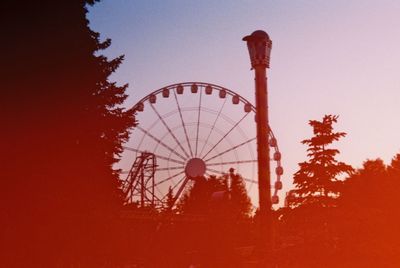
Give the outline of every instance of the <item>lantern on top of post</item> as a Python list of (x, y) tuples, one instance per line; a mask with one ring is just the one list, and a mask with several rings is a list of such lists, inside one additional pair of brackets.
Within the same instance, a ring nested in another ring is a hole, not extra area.
[(250, 57), (252, 68), (260, 65), (265, 67), (263, 68), (269, 68), (270, 62), (270, 55), (272, 46), (272, 42), (266, 32), (258, 30), (249, 35), (243, 38), (243, 41), (246, 41)]

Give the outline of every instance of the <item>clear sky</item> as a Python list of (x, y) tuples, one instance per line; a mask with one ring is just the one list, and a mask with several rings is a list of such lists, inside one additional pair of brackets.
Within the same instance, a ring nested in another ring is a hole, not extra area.
[(322, 119), (324, 114), (336, 114), (340, 116), (335, 130), (348, 132), (348, 136), (335, 145), (341, 150), (339, 159), (359, 168), (364, 160), (381, 157), (387, 164), (400, 148), (400, 1), (371, 1), (367, 0), (353, 1), (251, 1), (216, 1), (212, 0), (192, 1), (141, 1), (105, 0), (90, 8), (89, 19), (94, 30), (100, 32), (102, 38), (111, 38), (113, 42), (105, 55), (114, 56), (125, 54), (126, 60), (111, 78), (121, 84), (129, 83), (127, 106), (132, 106), (140, 99), (154, 90), (170, 84), (185, 81), (203, 81), (217, 84), (233, 90), (254, 103), (253, 75), (245, 42), (241, 41), (242, 37), (258, 29), (265, 30), (271, 37), (273, 44), (269, 74), (269, 91), (270, 123), (278, 139), (283, 156), (285, 191), (290, 188), (293, 173), (297, 170), (297, 163), (306, 160), (306, 147), (299, 142), (313, 134), (307, 123), (311, 119)]

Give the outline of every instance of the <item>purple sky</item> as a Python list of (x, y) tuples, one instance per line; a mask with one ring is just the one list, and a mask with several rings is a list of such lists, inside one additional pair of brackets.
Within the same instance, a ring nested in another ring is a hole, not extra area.
[(285, 191), (291, 188), (292, 175), (297, 169), (297, 163), (306, 160), (306, 147), (299, 142), (311, 136), (311, 129), (307, 124), (309, 119), (321, 119), (324, 114), (337, 114), (341, 116), (335, 130), (348, 132), (348, 136), (335, 145), (341, 150), (339, 159), (359, 168), (364, 160), (380, 157), (387, 163), (400, 149), (400, 1), (188, 1), (132, 1), (114, 0), (101, 2), (90, 8), (89, 17), (93, 29), (101, 33), (101, 38), (111, 38), (113, 42), (105, 54), (113, 57), (124, 53), (127, 58), (112, 78), (121, 84), (129, 83), (127, 106), (132, 106), (140, 99), (154, 90), (170, 84), (185, 81), (203, 81), (217, 84), (233, 90), (254, 103), (253, 78), (246, 45), (240, 38), (258, 29), (268, 32), (273, 42), (269, 80), (270, 123), (278, 139), (283, 156), (283, 164), (285, 169), (284, 186)]

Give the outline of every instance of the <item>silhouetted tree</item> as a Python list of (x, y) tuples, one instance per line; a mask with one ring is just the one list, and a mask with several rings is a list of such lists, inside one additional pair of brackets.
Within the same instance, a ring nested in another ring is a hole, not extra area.
[(353, 170), (351, 166), (342, 162), (338, 162), (335, 157), (340, 151), (329, 147), (329, 145), (338, 140), (347, 134), (343, 132), (334, 132), (332, 124), (337, 122), (338, 116), (329, 115), (325, 115), (322, 121), (310, 120), (309, 124), (313, 129), (314, 137), (301, 141), (310, 148), (307, 149), (309, 160), (298, 164), (300, 168), (294, 175), (295, 190), (291, 192), (292, 196), (288, 203), (292, 207), (309, 204), (318, 204), (325, 207), (332, 206), (338, 195), (341, 182), (337, 179), (340, 174), (350, 174)]
[(335, 267), (339, 265), (336, 259), (338, 239), (337, 220), (338, 216), (337, 201), (343, 182), (338, 178), (342, 174), (349, 174), (353, 171), (352, 167), (336, 160), (335, 158), (339, 151), (329, 147), (334, 142), (347, 135), (343, 132), (333, 132), (333, 124), (337, 122), (337, 116), (325, 115), (321, 121), (312, 120), (308, 123), (313, 129), (314, 136), (309, 139), (303, 140), (302, 143), (308, 146), (308, 154), (309, 160), (299, 164), (300, 169), (294, 174), (295, 189), (289, 192), (286, 203), (290, 206), (277, 211), (277, 231), (280, 235), (277, 243), (283, 245), (294, 245), (287, 247), (281, 254), (279, 262), (281, 267)]
[(363, 167), (359, 169), (344, 182), (342, 194), (339, 200), (340, 215), (338, 223), (340, 223), (340, 247), (343, 260), (349, 266), (358, 267), (362, 266), (387, 267), (397, 267), (400, 263), (400, 248), (399, 244), (400, 236), (400, 231), (398, 227), (400, 225), (399, 208), (400, 199), (399, 194), (400, 190), (399, 155), (396, 155), (389, 166), (386, 166), (381, 159), (371, 160), (364, 162)]
[(98, 33), (92, 31), (86, 18), (87, 5), (96, 2), (89, 0), (75, 1), (47, 1), (35, 2), (7, 1), (5, 8), (7, 25), (3, 25), (6, 30), (5, 41), (1, 44), (6, 47), (4, 62), (4, 79), (0, 97), (6, 118), (1, 138), (5, 152), (1, 159), (1, 185), (2, 237), (6, 249), (1, 251), (1, 260), (8, 261), (6, 267), (53, 267), (57, 265), (78, 264), (83, 267), (89, 267), (113, 258), (116, 226), (113, 219), (122, 202), (118, 186), (118, 173), (112, 168), (122, 150), (121, 143), (127, 140), (129, 128), (134, 125), (133, 111), (119, 107), (126, 98), (125, 91), (127, 85), (119, 86), (107, 80), (123, 60), (123, 56), (110, 60), (99, 53), (110, 45), (110, 39), (100, 43)]
[(180, 214), (201, 214), (205, 215), (210, 213), (211, 209), (212, 202), (211, 197), (214, 192), (223, 191), (227, 190), (226, 186), (221, 179), (214, 176), (210, 176), (209, 178), (203, 177), (198, 177), (193, 179), (193, 183), (192, 187), (185, 192), (176, 206)]
[(235, 252), (235, 248), (240, 246), (252, 244), (250, 235), (251, 231), (251, 219), (252, 207), (250, 199), (246, 191), (245, 185), (242, 176), (234, 173), (232, 168), (229, 173), (219, 177), (212, 176), (208, 178), (196, 178), (193, 185), (184, 195), (178, 205), (178, 211), (183, 215), (193, 216), (198, 215), (199, 221), (187, 223), (182, 223), (180, 231), (187, 230), (181, 243), (185, 244), (193, 251), (200, 255), (199, 263), (206, 266), (210, 266), (237, 267), (234, 265), (240, 265), (240, 259)]
[(173, 193), (172, 187), (170, 186), (168, 190), (168, 192), (166, 198), (166, 211), (171, 212), (173, 207), (175, 203), (175, 199)]
[(229, 188), (228, 186), (230, 197), (229, 206), (232, 214), (238, 219), (247, 219), (251, 216), (252, 212), (252, 204), (247, 192), (245, 185), (244, 178), (238, 173), (235, 174), (232, 169), (229, 175), (224, 175), (224, 180), (228, 182), (229, 180)]
[(396, 154), (394, 158), (392, 160), (390, 166), (388, 166), (388, 170), (389, 174), (390, 175), (399, 180), (400, 180), (400, 154)]
[(235, 174), (232, 168), (231, 172), (220, 177), (210, 176), (209, 178), (201, 177), (195, 179), (193, 185), (183, 196), (178, 204), (178, 210), (182, 213), (207, 214), (213, 213), (218, 214), (222, 213), (226, 216), (243, 219), (247, 219), (251, 216), (252, 210), (252, 204), (247, 192), (243, 178), (240, 174)]

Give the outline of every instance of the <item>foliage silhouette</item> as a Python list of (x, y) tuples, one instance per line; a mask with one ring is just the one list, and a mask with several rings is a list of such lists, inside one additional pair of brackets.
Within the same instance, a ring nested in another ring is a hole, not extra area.
[(280, 267), (393, 267), (398, 267), (400, 263), (400, 231), (398, 227), (400, 223), (399, 210), (400, 197), (398, 193), (400, 189), (400, 153), (392, 159), (391, 165), (386, 166), (381, 159), (364, 161), (363, 167), (353, 172), (344, 181), (340, 188), (340, 193), (335, 206), (322, 206), (315, 204), (302, 205), (294, 208), (283, 208), (277, 211), (278, 241), (278, 262)]
[(183, 196), (177, 206), (180, 213), (185, 214), (193, 213), (206, 215), (211, 214), (222, 214), (228, 217), (231, 217), (243, 219), (249, 219), (252, 212), (252, 205), (246, 190), (244, 181), (240, 174), (235, 174), (232, 168), (230, 172), (231, 173), (223, 175), (220, 177), (210, 176), (209, 178), (201, 177), (194, 179), (194, 184)]
[(110, 45), (110, 39), (100, 43), (98, 33), (91, 31), (86, 16), (86, 6), (96, 1), (52, 1), (32, 2), (8, 1), (6, 5), (7, 11), (7, 40), (3, 43), (8, 49), (4, 61), (6, 67), (4, 87), (0, 98), (4, 104), (6, 118), (2, 138), (7, 154), (2, 156), (1, 208), (2, 214), (2, 244), (6, 245), (0, 254), (5, 267), (55, 267), (59, 265), (79, 265), (83, 267), (90, 267), (118, 257), (112, 256), (114, 241), (119, 237), (115, 214), (121, 206), (121, 194), (118, 189), (118, 172), (112, 168), (122, 150), (121, 143), (128, 138), (128, 130), (135, 125), (133, 111), (118, 107), (126, 98), (125, 92), (127, 85), (119, 86), (109, 81), (108, 77), (117, 69), (122, 60), (123, 56), (110, 60), (98, 53)]
[(309, 139), (303, 140), (302, 143), (308, 145), (308, 154), (309, 160), (299, 164), (300, 169), (294, 174), (295, 189), (288, 194), (286, 202), (288, 206), (279, 210), (275, 213), (277, 222), (277, 247), (281, 250), (277, 255), (277, 261), (281, 267), (340, 267), (338, 260), (338, 218), (339, 212), (337, 199), (340, 195), (343, 183), (338, 176), (342, 174), (350, 174), (354, 171), (352, 167), (335, 159), (339, 151), (328, 146), (345, 136), (345, 132), (333, 132), (333, 124), (337, 122), (337, 116), (325, 115), (321, 121), (310, 120), (309, 124), (313, 129), (314, 136)]
[(247, 194), (243, 178), (231, 169), (229, 174), (218, 177), (213, 176), (196, 178), (192, 187), (185, 193), (181, 200), (177, 205), (177, 211), (182, 215), (198, 215), (200, 220), (188, 224), (183, 222), (175, 233), (175, 237), (181, 237), (186, 246), (186, 250), (193, 253), (196, 263), (210, 267), (216, 265), (222, 267), (239, 267), (244, 260), (236, 253), (236, 248), (253, 244), (254, 237), (252, 233), (252, 218), (251, 220), (252, 208), (250, 199)]
[(338, 176), (342, 174), (349, 174), (354, 170), (351, 166), (342, 162), (338, 162), (334, 157), (340, 152), (336, 149), (328, 148), (328, 146), (346, 135), (344, 132), (333, 132), (333, 123), (336, 123), (338, 116), (329, 115), (325, 115), (322, 121), (310, 120), (309, 124), (313, 129), (314, 137), (301, 141), (310, 148), (307, 149), (309, 160), (299, 164), (300, 169), (295, 173), (294, 178), (295, 190), (291, 191), (291, 195), (288, 201), (289, 206), (294, 207), (302, 205), (318, 204), (324, 207), (333, 206), (339, 193), (341, 181), (338, 180)]
[(230, 203), (232, 211), (237, 218), (241, 220), (248, 219), (251, 215), (253, 211), (252, 205), (249, 197), (246, 190), (244, 181), (240, 174), (234, 173), (232, 169), (230, 175), (224, 175), (230, 177), (230, 196), (231, 198)]
[(210, 176), (209, 178), (203, 177), (192, 178), (193, 186), (189, 190), (185, 192), (177, 205), (177, 209), (179, 213), (184, 214), (198, 214), (205, 215), (210, 213), (212, 209), (212, 203), (211, 196), (214, 192), (221, 191), (227, 191), (227, 185), (223, 183), (223, 181), (214, 176)]
[(399, 192), (400, 188), (400, 174), (399, 170), (400, 156), (398, 153), (393, 159), (390, 165), (386, 166), (381, 159), (371, 160), (364, 162), (363, 167), (359, 169), (346, 180), (343, 187), (342, 195), (339, 200), (340, 202), (340, 247), (342, 251), (343, 262), (349, 266), (388, 267), (398, 267), (400, 264), (400, 232), (398, 227), (400, 223), (399, 209), (398, 206), (400, 202)]
[(168, 212), (172, 212), (175, 201), (175, 199), (173, 193), (172, 187), (170, 186), (168, 190), (167, 196), (166, 199), (167, 199), (166, 202), (166, 206), (165, 210)]

